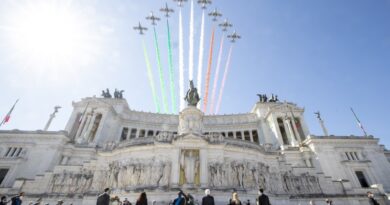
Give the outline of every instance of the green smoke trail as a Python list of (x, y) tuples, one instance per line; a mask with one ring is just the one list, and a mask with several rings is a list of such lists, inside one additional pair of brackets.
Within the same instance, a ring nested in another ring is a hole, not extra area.
[(145, 44), (146, 43), (142, 40), (143, 49), (144, 53), (145, 60), (146, 62), (148, 78), (152, 92), (153, 99), (157, 113), (160, 113), (160, 107), (156, 93), (155, 86), (154, 82), (153, 77), (151, 66), (148, 55)]
[(159, 74), (160, 80), (160, 85), (162, 94), (163, 104), (164, 112), (167, 113), (168, 113), (168, 109), (167, 100), (165, 93), (165, 85), (163, 76), (163, 72), (161, 63), (160, 52), (157, 39), (157, 33), (155, 28), (153, 28), (154, 30), (154, 39), (156, 50), (157, 58), (157, 62)]
[(168, 46), (169, 59), (168, 57), (169, 69), (169, 76), (170, 84), (171, 100), (172, 104), (171, 105), (172, 113), (175, 113), (176, 111), (176, 99), (174, 87), (174, 75), (173, 64), (172, 55), (171, 40), (169, 24), (168, 19), (167, 20)]

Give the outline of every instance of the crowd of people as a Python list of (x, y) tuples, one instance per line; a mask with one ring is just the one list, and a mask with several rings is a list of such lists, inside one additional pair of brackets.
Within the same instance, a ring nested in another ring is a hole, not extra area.
[[(202, 199), (201, 204), (198, 203), (191, 194), (179, 191), (177, 197), (169, 203), (169, 205), (215, 205), (214, 197), (211, 194), (209, 189), (205, 189), (205, 195)], [(99, 205), (133, 205), (126, 197), (122, 202), (118, 196), (110, 197), (110, 189), (106, 188), (103, 193), (98, 196), (96, 204)], [(24, 195), (23, 191), (17, 195), (13, 196), (9, 199), (5, 196), (1, 196), (0, 205), (22, 205)], [(263, 189), (259, 189), (258, 196), (256, 199), (256, 205), (271, 205), (269, 198), (265, 193)], [(250, 205), (250, 200), (247, 200), (247, 202), (242, 202), (239, 198), (238, 194), (235, 190), (226, 205)], [(134, 205), (148, 205), (148, 202), (146, 192), (142, 192), (139, 196)], [(367, 192), (367, 195), (370, 205), (379, 205), (378, 201), (374, 197), (373, 192)], [(38, 198), (35, 202), (29, 202), (28, 205), (43, 205), (42, 198)], [(333, 201), (329, 199), (325, 200), (326, 205), (333, 205)], [(64, 201), (59, 199), (55, 205), (63, 205)], [(315, 201), (309, 201), (309, 205), (315, 205)], [(152, 205), (156, 205), (156, 201), (152, 201)], [(50, 205), (47, 203), (43, 204), (46, 205)], [(69, 205), (73, 205), (71, 202)]]
[[(22, 203), (24, 199), (24, 192), (20, 192), (20, 193), (14, 196), (10, 197), (10, 199), (7, 199), (7, 196), (1, 196), (1, 198), (0, 205), (22, 205)], [(49, 205), (49, 203), (41, 203), (43, 202), (42, 198), (39, 198), (35, 201), (31, 201), (27, 203), (29, 205)], [(62, 200), (58, 200), (56, 204), (57, 205), (63, 205), (64, 203), (64, 201)], [(73, 205), (72, 203), (68, 205)]]
[[(103, 193), (98, 196), (97, 201), (97, 205), (132, 205), (126, 197), (122, 203), (118, 196), (110, 197), (110, 189), (106, 188)], [(199, 205), (192, 195), (188, 193), (184, 193), (183, 191), (179, 191), (177, 197), (168, 204), (171, 205)], [(201, 205), (215, 205), (214, 197), (211, 194), (209, 189), (205, 189), (205, 195), (202, 199)], [(268, 196), (264, 194), (264, 190), (260, 188), (258, 197), (256, 200), (258, 205), (270, 205), (270, 202)], [(234, 191), (231, 198), (229, 200), (228, 205), (250, 205), (250, 202), (242, 203), (238, 197), (238, 193)], [(136, 201), (134, 205), (148, 205), (147, 196), (145, 192), (142, 192)], [(156, 201), (152, 201), (152, 205), (155, 205)]]

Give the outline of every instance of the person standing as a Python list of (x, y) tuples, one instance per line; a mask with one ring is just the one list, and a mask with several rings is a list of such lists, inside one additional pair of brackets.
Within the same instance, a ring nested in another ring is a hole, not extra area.
[(121, 205), (122, 203), (119, 198), (118, 196), (114, 196), (111, 200), (111, 201), (110, 205)]
[(210, 189), (206, 189), (205, 191), (205, 195), (202, 199), (202, 205), (215, 205), (214, 199), (213, 196), (210, 195)]
[(146, 205), (148, 204), (147, 200), (147, 196), (145, 192), (142, 192), (136, 202), (136, 205)]
[(7, 197), (5, 196), (1, 196), (1, 198), (0, 205), (7, 205), (9, 201), (7, 201)]
[(372, 192), (367, 192), (367, 196), (369, 200), (370, 205), (379, 205), (379, 204), (374, 198), (374, 196)]
[(257, 200), (258, 201), (258, 205), (270, 205), (269, 197), (265, 194), (264, 195), (264, 191), (263, 189), (259, 189), (259, 193), (258, 191), (259, 196)]
[(123, 205), (132, 205), (130, 202), (129, 200), (128, 202), (128, 198), (125, 198), (122, 204)]
[(11, 198), (11, 205), (21, 205), (22, 203), (23, 198), (24, 196), (24, 192), (20, 192), (18, 195)]
[(232, 194), (232, 198), (229, 200), (229, 205), (241, 205), (241, 202), (238, 197), (238, 193), (237, 192), (233, 192)]
[(178, 197), (174, 200), (172, 204), (175, 205), (185, 205), (186, 203), (185, 195), (184, 195), (183, 191), (180, 190), (178, 194)]
[(109, 188), (105, 188), (104, 191), (104, 193), (103, 193), (98, 196), (96, 205), (109, 205), (110, 201), (110, 197), (109, 193), (110, 189)]

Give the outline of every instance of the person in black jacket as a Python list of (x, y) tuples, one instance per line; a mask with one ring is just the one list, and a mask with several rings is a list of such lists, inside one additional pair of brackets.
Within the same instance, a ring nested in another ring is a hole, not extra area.
[(187, 202), (186, 197), (183, 191), (180, 190), (178, 194), (178, 197), (174, 200), (172, 204), (175, 205), (185, 205)]
[(142, 192), (136, 202), (136, 205), (148, 205), (146, 192)]
[(100, 194), (97, 199), (97, 204), (95, 205), (109, 205), (110, 201), (110, 197), (109, 193), (110, 189), (109, 188), (105, 188), (104, 191), (104, 193)]
[(21, 205), (23, 200), (24, 194), (24, 192), (20, 192), (19, 194), (11, 198), (11, 205)]
[(379, 205), (379, 204), (374, 198), (374, 196), (372, 192), (367, 192), (367, 196), (369, 199), (369, 204), (372, 205)]
[(0, 205), (7, 205), (9, 201), (7, 201), (7, 197), (6, 196), (2, 196), (1, 198)]
[(213, 196), (210, 195), (210, 189), (206, 189), (205, 191), (205, 195), (207, 195), (202, 198), (202, 205), (215, 205), (214, 199)]
[(258, 200), (258, 205), (270, 205), (269, 197), (263, 193), (264, 191), (265, 190), (261, 189), (259, 191), (259, 196), (257, 202)]

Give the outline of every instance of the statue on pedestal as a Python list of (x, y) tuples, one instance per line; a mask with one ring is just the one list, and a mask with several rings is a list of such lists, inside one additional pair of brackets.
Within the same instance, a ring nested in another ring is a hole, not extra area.
[(190, 89), (188, 90), (186, 95), (184, 99), (186, 100), (188, 105), (190, 106), (194, 106), (196, 107), (198, 102), (200, 101), (199, 95), (197, 91), (197, 88), (195, 88), (192, 80), (190, 80)]
[(196, 150), (183, 150), (180, 157), (180, 165), (184, 172), (184, 176), (185, 182), (186, 184), (191, 185), (196, 184), (196, 175), (198, 175), (200, 162), (199, 159), (199, 152)]
[(106, 91), (102, 90), (102, 95), (101, 96), (105, 98), (112, 98), (112, 97), (108, 88), (107, 87)]
[(124, 90), (120, 90), (120, 91), (116, 89), (115, 88), (114, 94), (114, 98), (119, 99), (123, 99), (123, 94)]

